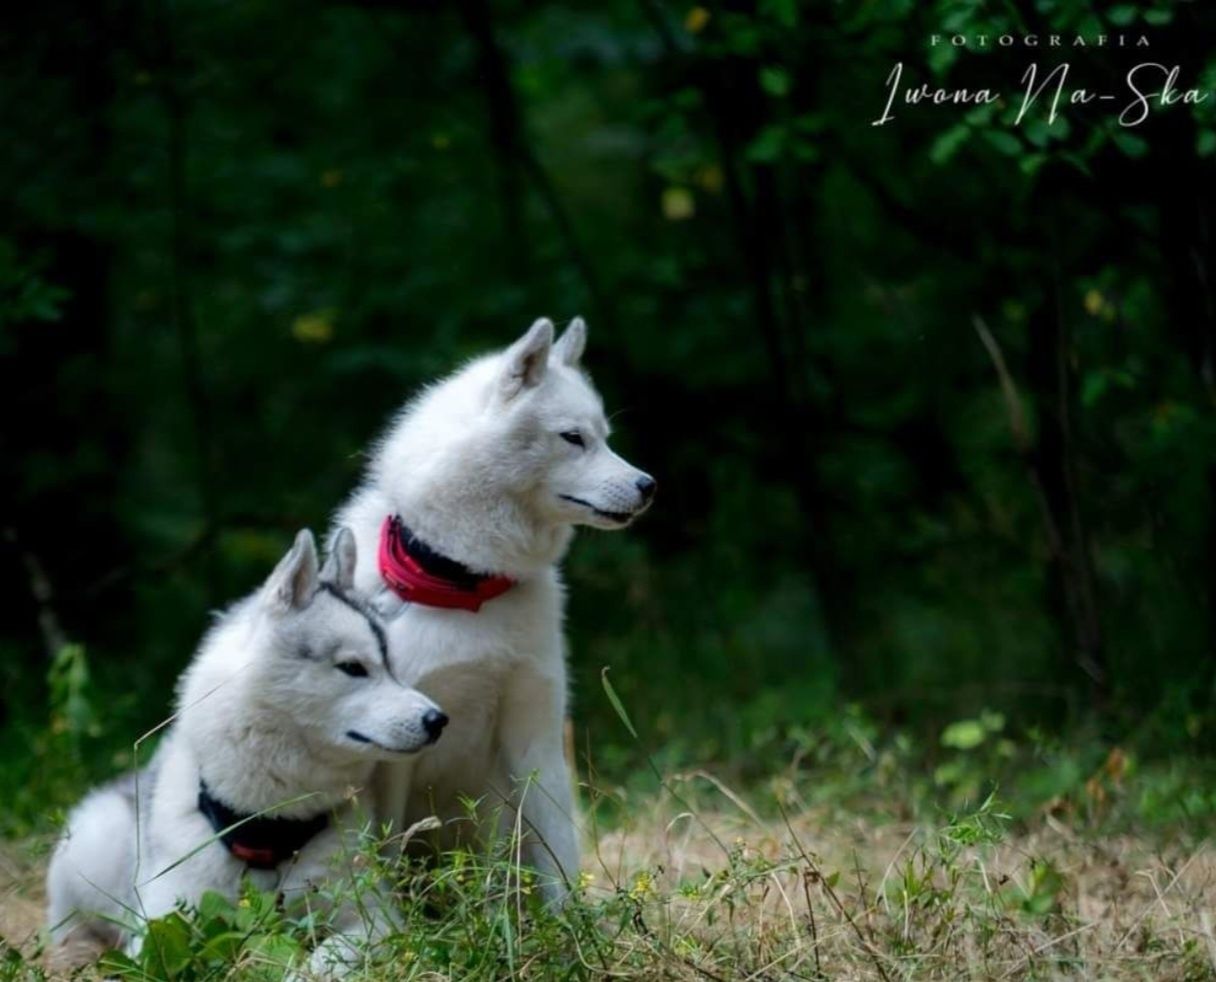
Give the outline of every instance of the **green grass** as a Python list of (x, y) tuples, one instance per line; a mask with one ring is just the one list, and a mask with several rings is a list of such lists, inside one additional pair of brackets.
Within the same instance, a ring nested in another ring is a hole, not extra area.
[[(1211, 769), (1192, 760), (1144, 764), (1122, 748), (1011, 739), (1005, 722), (992, 716), (949, 729), (931, 753), (846, 711), (816, 739), (804, 735), (793, 754), (774, 758), (768, 777), (739, 790), (707, 770), (662, 769), (613, 784), (584, 766), (584, 865), (572, 901), (559, 911), (544, 908), (533, 873), (517, 864), (518, 841), (501, 838), (486, 854), (450, 853), (437, 865), (384, 865), (372, 841), (333, 888), (338, 897), (387, 876), (401, 913), (402, 925), (354, 976), (382, 980), (601, 979), (900, 979), (1013, 978), (1216, 979), (1216, 858), (1204, 835), (1211, 826)], [(82, 969), (84, 978), (243, 980), (281, 978), (325, 933), (325, 918), (315, 903), (282, 910), (271, 896), (250, 892), (235, 901), (216, 898), (148, 926), (151, 939), (138, 963), (114, 957)], [(0, 979), (58, 978), (39, 937), (39, 884), (49, 833), (14, 841), (0, 856), (0, 935), (8, 939), (0, 963)], [(1005, 781), (997, 792), (973, 793), (996, 774)]]
[[(1147, 757), (1082, 725), (1055, 736), (986, 710), (927, 731), (882, 727), (857, 706), (845, 705), (813, 723), (762, 728), (726, 763), (704, 768), (686, 749), (645, 750), (645, 733), (605, 676), (601, 687), (624, 743), (585, 747), (580, 764), (584, 863), (569, 904), (546, 909), (535, 874), (518, 864), (519, 840), (499, 836), (484, 853), (453, 852), (433, 863), (385, 862), (386, 842), (371, 834), (342, 862), (327, 890), (288, 906), (253, 890), (236, 899), (210, 895), (198, 906), (140, 926), (149, 938), (138, 961), (93, 952), (77, 977), (146, 980), (263, 980), (305, 968), (310, 950), (326, 935), (329, 905), (373, 888), (391, 890), (400, 928), (369, 955), (354, 977), (382, 980), (604, 979), (931, 979), (1076, 978), (1216, 980), (1216, 859), (1208, 840), (1216, 815), (1216, 766), (1194, 749), (1169, 757)], [(78, 796), (90, 773), (129, 766), (131, 749), (108, 758), (90, 705), (87, 666), (79, 652), (69, 651), (55, 664), (49, 720), (0, 771), (9, 806), (0, 843), (0, 980), (68, 978), (65, 960), (44, 946), (41, 879), (63, 808)]]

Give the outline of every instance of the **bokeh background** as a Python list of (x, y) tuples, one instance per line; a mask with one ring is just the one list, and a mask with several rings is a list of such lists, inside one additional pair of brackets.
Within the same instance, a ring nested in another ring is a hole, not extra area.
[[(646, 749), (673, 763), (756, 777), (790, 761), (811, 768), (822, 733), (843, 733), (863, 747), (893, 732), (943, 793), (964, 781), (955, 756), (984, 745), (986, 776), (1025, 746), (1048, 767), (1041, 798), (1081, 781), (1117, 746), (1144, 759), (1198, 762), (1213, 749), (1216, 604), (1216, 291), (1213, 238), (1216, 101), (1162, 111), (1134, 130), (1087, 106), (1012, 126), (1013, 100), (987, 107), (898, 107), (894, 123), (874, 128), (891, 65), (903, 61), (908, 82), (1014, 89), (1034, 51), (929, 46), (934, 32), (1150, 36), (1150, 52), (1108, 46), (1070, 53), (1079, 81), (1117, 92), (1128, 65), (1146, 57), (1182, 66), (1182, 85), (1216, 89), (1216, 11), (1209, 4), (1062, 0), (674, 4), (666, 0), (544, 5), (511, 2), (49, 1), (9, 9), (0, 38), (3, 202), (0, 206), (0, 497), (0, 782), (5, 830), (21, 830), (130, 760), (131, 740), (165, 717), (175, 680), (214, 610), (256, 585), (302, 525), (320, 530), (358, 477), (369, 441), (404, 398), (466, 357), (509, 342), (539, 315), (590, 321), (589, 365), (614, 414), (617, 449), (659, 477), (657, 506), (630, 532), (580, 534), (568, 561), (576, 743), (584, 768), (626, 781)], [(1181, 815), (1211, 814), (1216, 794), (1184, 776), (1167, 793)], [(642, 737), (633, 741), (600, 685), (605, 666)], [(1094, 748), (1062, 765), (1043, 748), (1079, 744)]]

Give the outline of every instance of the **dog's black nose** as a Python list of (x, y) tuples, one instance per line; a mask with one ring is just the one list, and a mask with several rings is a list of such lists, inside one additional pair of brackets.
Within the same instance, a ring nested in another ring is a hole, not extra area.
[(657, 483), (653, 478), (648, 475), (643, 475), (636, 480), (636, 486), (642, 497), (643, 501), (649, 501), (655, 494), (657, 487)]
[(447, 715), (441, 711), (432, 709), (426, 712), (422, 718), (422, 724), (427, 734), (430, 743), (437, 741), (449, 719)]

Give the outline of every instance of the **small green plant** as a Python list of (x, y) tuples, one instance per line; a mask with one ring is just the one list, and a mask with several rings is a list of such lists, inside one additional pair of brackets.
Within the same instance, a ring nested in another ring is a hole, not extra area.
[(978, 807), (971, 811), (955, 814), (940, 831), (940, 837), (943, 844), (943, 852), (953, 854), (962, 848), (998, 844), (1004, 840), (1007, 826), (1011, 819), (1009, 814), (999, 809), (994, 789)]
[(146, 924), (142, 947), (135, 958), (114, 950), (103, 956), (98, 967), (114, 977), (146, 982), (149, 978), (185, 982), (222, 977), (236, 967), (244, 980), (278, 980), (305, 950), (298, 936), (298, 928), (281, 913), (275, 895), (248, 886), (235, 903), (215, 892), (205, 893), (195, 909), (179, 909)]
[(958, 720), (945, 727), (940, 736), (939, 744), (953, 753), (934, 770), (934, 782), (940, 788), (946, 789), (956, 802), (975, 798), (986, 786), (991, 786), (1000, 770), (1016, 754), (1016, 746), (1012, 740), (1002, 736), (1006, 722), (1003, 714), (985, 710), (977, 717)]
[(1060, 908), (1060, 895), (1065, 885), (1064, 877), (1049, 859), (1036, 859), (1031, 862), (1027, 882), (1020, 889), (1016, 897), (1017, 904), (1022, 911), (1031, 915), (1042, 916), (1058, 912)]
[(91, 678), (86, 650), (82, 645), (69, 643), (59, 648), (47, 669), (45, 709), (36, 704), (32, 707), (20, 755), (8, 760), (9, 768), (0, 767), (0, 780), (6, 807), (0, 810), (0, 833), (25, 835), (45, 822), (48, 811), (53, 813), (79, 797), (92, 781), (89, 766), (103, 731), (101, 715), (95, 709), (96, 694)]
[(47, 977), (45, 971), (33, 960), (28, 958), (17, 948), (7, 943), (4, 939), (0, 937), (0, 982), (43, 982)]
[(52, 737), (78, 757), (83, 740), (97, 737), (100, 732), (97, 715), (92, 704), (89, 666), (84, 647), (78, 644), (66, 644), (57, 652), (48, 672), (49, 698), (49, 727)]

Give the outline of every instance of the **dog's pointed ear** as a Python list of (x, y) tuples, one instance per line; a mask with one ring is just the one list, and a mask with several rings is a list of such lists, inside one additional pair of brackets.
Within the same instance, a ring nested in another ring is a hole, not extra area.
[(276, 613), (285, 613), (292, 609), (303, 609), (310, 604), (318, 588), (318, 563), (316, 546), (312, 533), (306, 529), (299, 532), (290, 551), (278, 564), (266, 582), (264, 597), (269, 608)]
[(355, 538), (351, 529), (347, 527), (341, 527), (331, 542), (328, 556), (319, 574), (320, 580), (332, 583), (342, 591), (349, 591), (353, 587), (357, 556)]
[(544, 376), (553, 344), (554, 330), (552, 322), (546, 318), (537, 319), (525, 334), (507, 349), (503, 356), (503, 363), (499, 380), (500, 395), (507, 402), (524, 390), (538, 385)]
[(585, 349), (587, 337), (587, 329), (585, 321), (580, 317), (575, 317), (554, 345), (554, 352), (560, 362), (568, 366), (573, 367), (579, 363)]

